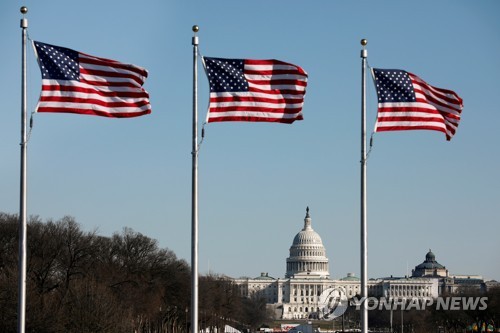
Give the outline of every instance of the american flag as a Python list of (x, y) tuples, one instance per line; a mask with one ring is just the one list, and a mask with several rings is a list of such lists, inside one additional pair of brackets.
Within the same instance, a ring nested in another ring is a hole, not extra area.
[(151, 113), (151, 108), (148, 94), (142, 87), (148, 74), (144, 68), (86, 54), (66, 48), (34, 41), (33, 43), (42, 75), (42, 92), (36, 110), (38, 112), (74, 113), (118, 118), (139, 116)]
[(259, 60), (212, 58), (204, 57), (203, 61), (210, 85), (210, 99), (207, 122), (233, 121), (268, 122), (292, 123), (296, 120), (303, 120), (302, 109), (307, 83), (307, 74), (301, 67), (278, 60)]
[(412, 130), (421, 129), (441, 131), (446, 134), (446, 139), (450, 140), (455, 133), (459, 123), (463, 106), (462, 100), (454, 91), (433, 87), (417, 76), (404, 70), (390, 69), (372, 69), (372, 70), (378, 97), (378, 115), (375, 127), (375, 132), (403, 130)]

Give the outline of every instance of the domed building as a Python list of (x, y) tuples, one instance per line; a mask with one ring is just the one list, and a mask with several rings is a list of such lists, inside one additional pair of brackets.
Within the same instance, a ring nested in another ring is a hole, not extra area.
[[(321, 293), (334, 289), (342, 293), (348, 298), (353, 298), (358, 296), (360, 292), (360, 280), (352, 273), (348, 273), (346, 277), (336, 280), (330, 279), (329, 262), (321, 237), (312, 227), (312, 220), (307, 207), (303, 227), (295, 236), (289, 249), (289, 255), (286, 259), (286, 267), (285, 278), (274, 278), (263, 272), (260, 276), (253, 278), (242, 278), (233, 280), (238, 287), (241, 295), (245, 297), (260, 297), (265, 299), (269, 308), (274, 310), (276, 319), (299, 319), (314, 318), (325, 304), (321, 304)], [(435, 298), (442, 292), (452, 292), (456, 290), (456, 279), (449, 277), (446, 268), (437, 262), (433, 253), (429, 251), (424, 262), (414, 268), (412, 277), (397, 277), (370, 279), (367, 286), (369, 296), (392, 298), (416, 298), (428, 300)], [(467, 281), (475, 283), (478, 277), (472, 275)]]
[(307, 208), (303, 228), (294, 236), (289, 252), (289, 256), (286, 260), (286, 269), (285, 278), (274, 279), (266, 273), (252, 279), (234, 279), (235, 283), (239, 288), (241, 295), (247, 297), (255, 296), (265, 298), (270, 308), (274, 309), (277, 319), (303, 319), (308, 318), (320, 310), (320, 296), (326, 289), (337, 287), (342, 289), (348, 297), (352, 297), (359, 293), (359, 279), (351, 279), (343, 281), (331, 280), (329, 272), (329, 260), (326, 255), (326, 250), (320, 236), (312, 227), (312, 220), (309, 213), (309, 208)]
[(444, 266), (440, 264), (436, 261), (434, 253), (429, 249), (429, 251), (426, 255), (426, 258), (424, 262), (416, 266), (414, 270), (412, 270), (412, 277), (448, 277), (448, 271)]
[(304, 228), (294, 237), (292, 245), (290, 248), (290, 255), (286, 260), (286, 278), (329, 278), (328, 258), (326, 256), (326, 252), (319, 234), (314, 231), (311, 225), (311, 219), (309, 213), (309, 208), (307, 207), (306, 212), (306, 216), (304, 220)]
[(478, 275), (449, 274), (448, 269), (436, 261), (435, 254), (429, 249), (425, 257), (425, 261), (415, 267), (412, 271), (412, 278), (431, 278), (438, 281), (438, 292), (440, 295), (474, 291), (485, 291), (487, 288), (484, 280), (482, 276)]

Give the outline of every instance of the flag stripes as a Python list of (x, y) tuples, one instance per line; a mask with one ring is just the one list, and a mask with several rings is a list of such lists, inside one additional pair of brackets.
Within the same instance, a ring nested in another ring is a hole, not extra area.
[(303, 119), (302, 110), (307, 84), (307, 73), (298, 66), (277, 60), (260, 60), (211, 58), (203, 57), (203, 63), (209, 80), (210, 90), (210, 99), (207, 122), (232, 121), (271, 122), (291, 123)]
[(400, 70), (373, 69), (372, 72), (378, 95), (378, 114), (374, 132), (405, 130), (417, 130), (422, 129), (439, 131), (445, 133), (448, 141), (455, 134), (459, 123), (463, 106), (463, 101), (456, 93), (450, 90), (434, 87), (430, 85), (414, 74)]
[(42, 75), (42, 89), (36, 112), (45, 112), (72, 113), (112, 117), (135, 117), (151, 113), (151, 107), (149, 101), (149, 95), (142, 87), (148, 74), (145, 69), (131, 64), (124, 64), (114, 60), (93, 56), (62, 47), (46, 44), (34, 41), (33, 44)]

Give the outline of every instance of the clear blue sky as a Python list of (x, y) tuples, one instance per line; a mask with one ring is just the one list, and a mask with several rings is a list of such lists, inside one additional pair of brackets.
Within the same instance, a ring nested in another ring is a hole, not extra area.
[[(84, 1), (1, 1), (0, 6), (0, 28), (2, 40), (0, 92), (2, 103), (0, 117), (0, 211), (17, 214), (19, 207), (20, 77), (21, 36), (19, 7), (27, 4), (30, 38), (100, 56), (140, 65), (151, 73), (144, 87), (150, 92), (153, 114), (135, 119), (112, 119), (80, 115), (36, 114), (28, 154), (28, 213), (46, 219), (73, 215), (84, 229), (108, 236), (126, 226), (153, 238), (190, 262), (191, 222), (192, 24), (200, 25), (200, 52), (206, 56), (264, 59), (275, 58), (301, 65), (310, 75), (303, 113), (305, 120), (290, 125), (258, 123), (216, 123), (208, 125), (200, 156), (200, 273), (211, 271), (235, 277), (256, 276), (265, 271), (275, 277), (284, 277), (286, 256), (294, 236), (302, 227), (306, 206), (310, 206), (313, 227), (322, 237), (330, 262), (331, 277), (340, 278), (353, 271), (359, 277), (360, 163), (360, 39), (368, 38), (368, 61), (373, 67), (406, 69), (418, 75), (432, 85), (456, 91), (465, 101), (460, 127), (450, 143), (441, 132), (422, 131), (377, 133), (368, 166), (369, 277), (404, 275), (423, 260), (430, 247), (439, 262), (455, 274), (480, 274), (487, 278), (500, 280), (500, 171), (498, 81), (500, 77), (499, 1), (280, 1), (112, 1), (92, 0)], [(28, 81), (30, 111), (35, 108), (40, 89), (40, 72), (30, 49)], [(368, 127), (371, 132), (376, 114), (376, 95), (371, 79), (368, 83)], [(205, 118), (208, 99), (207, 82), (200, 65), (200, 119)]]

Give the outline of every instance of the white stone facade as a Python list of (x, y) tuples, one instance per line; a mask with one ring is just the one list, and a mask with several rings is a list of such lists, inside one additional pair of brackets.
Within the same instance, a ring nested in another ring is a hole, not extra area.
[[(234, 280), (238, 286), (242, 296), (251, 297), (263, 297), (269, 305), (273, 305), (281, 310), (280, 319), (306, 319), (313, 313), (320, 310), (319, 298), (322, 292), (330, 288), (335, 288), (343, 291), (347, 298), (352, 298), (360, 294), (360, 280), (338, 280), (311, 278), (296, 278), (274, 279), (264, 274), (254, 279), (238, 279)], [(368, 285), (369, 296), (373, 296), (399, 299), (404, 298), (435, 299), (438, 295), (438, 279), (411, 278), (409, 279), (385, 279), (369, 280)]]
[[(276, 310), (277, 316), (281, 319), (302, 319), (309, 318), (312, 314), (321, 311), (320, 296), (324, 290), (333, 288), (342, 292), (349, 299), (360, 295), (360, 280), (351, 273), (344, 278), (337, 280), (329, 279), (329, 262), (320, 236), (312, 228), (311, 219), (307, 208), (303, 228), (295, 237), (289, 251), (290, 255), (286, 260), (286, 273), (284, 279), (271, 277), (266, 273), (261, 273), (261, 276), (252, 279), (244, 278), (234, 280), (242, 296), (249, 297), (264, 297), (268, 305)], [(485, 283), (480, 276), (453, 276), (449, 275), (447, 269), (436, 261), (433, 253), (429, 250), (423, 263), (415, 267), (412, 277), (372, 279), (368, 281), (368, 296), (381, 297), (388, 299), (412, 299), (427, 300), (436, 298), (443, 293), (457, 291), (459, 285), (470, 285), (477, 286)]]
[(289, 251), (290, 255), (286, 260), (286, 277), (289, 278), (295, 277), (299, 278), (303, 277), (310, 278), (328, 278), (329, 276), (328, 258), (326, 256), (326, 251), (322, 243), (321, 237), (312, 228), (311, 223), (311, 219), (309, 215), (309, 207), (306, 210), (306, 216), (304, 220), (304, 227), (295, 237)]

